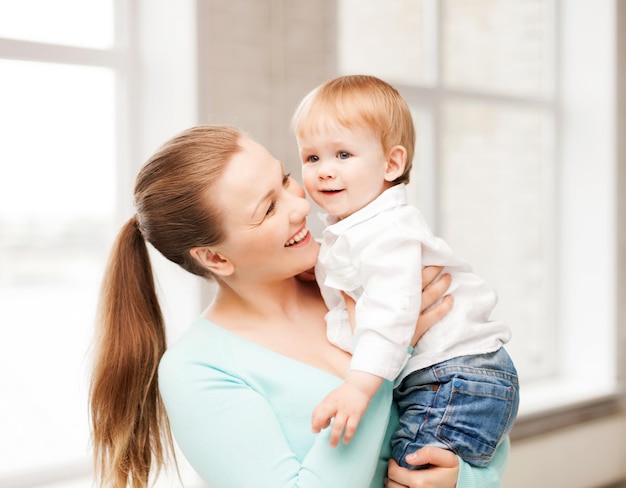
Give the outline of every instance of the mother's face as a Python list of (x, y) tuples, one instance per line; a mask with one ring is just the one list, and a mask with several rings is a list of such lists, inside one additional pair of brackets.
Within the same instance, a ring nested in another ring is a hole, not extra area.
[(225, 216), (224, 221), (225, 240), (215, 247), (221, 258), (228, 261), (231, 265), (226, 274), (238, 279), (261, 281), (286, 279), (314, 266), (317, 258), (318, 246), (308, 231), (306, 220), (311, 208), (300, 185), (286, 174), (281, 163), (272, 157), (264, 147), (248, 138), (242, 137), (240, 144), (243, 149), (230, 160), (212, 193), (212, 199)]

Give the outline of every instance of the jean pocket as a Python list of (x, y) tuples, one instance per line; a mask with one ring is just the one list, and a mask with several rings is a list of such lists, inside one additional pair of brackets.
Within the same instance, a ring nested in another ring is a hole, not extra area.
[(517, 385), (501, 379), (496, 379), (492, 382), (488, 381), (476, 381), (460, 378), (451, 379), (451, 391), (449, 401), (437, 432), (437, 437), (467, 462), (475, 466), (484, 466), (488, 464), (501, 440), (506, 436), (512, 427), (516, 416), (519, 402)]

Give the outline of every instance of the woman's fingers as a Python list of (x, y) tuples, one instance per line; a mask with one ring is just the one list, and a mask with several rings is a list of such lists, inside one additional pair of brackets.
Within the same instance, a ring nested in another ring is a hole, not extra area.
[(430, 265), (432, 266), (427, 266), (422, 269), (422, 289), (424, 289), (436, 279), (439, 274), (443, 270), (443, 266), (434, 266)]
[(428, 323), (433, 324), (437, 322), (443, 318), (452, 308), (454, 301), (454, 297), (451, 295), (446, 295), (440, 303), (435, 306), (430, 308), (426, 311), (422, 312), (420, 320), (424, 319), (424, 323)]
[(451, 280), (451, 276), (447, 273), (442, 276), (438, 276), (444, 267), (438, 266), (428, 266), (422, 269), (422, 285), (421, 308), (420, 315), (417, 322), (415, 332), (410, 343), (414, 347), (425, 332), (433, 325), (449, 312), (453, 304), (451, 297), (442, 298), (450, 286)]
[(397, 483), (394, 481), (389, 479), (385, 479), (384, 486), (386, 488), (408, 488), (406, 487), (408, 486)]
[(411, 470), (400, 467), (395, 461), (390, 460), (388, 464), (388, 479), (386, 483), (386, 488), (420, 488), (427, 487), (452, 488), (456, 486), (458, 476), (459, 464), (456, 455), (449, 451), (431, 446), (427, 446), (407, 456), (406, 461), (417, 466), (429, 465), (426, 469)]
[(427, 332), (429, 328), (443, 318), (452, 308), (454, 301), (452, 295), (447, 295), (440, 303), (426, 311), (421, 313), (418, 320), (414, 334), (411, 341), (411, 345), (415, 347), (420, 338)]
[(430, 446), (426, 446), (406, 456), (406, 463), (416, 466), (430, 465), (435, 467), (446, 468), (453, 468), (458, 466), (458, 460), (455, 454), (450, 451)]
[(435, 281), (431, 280), (427, 286), (423, 288), (421, 309), (422, 311), (426, 310), (438, 301), (445, 293), (448, 289), (451, 283), (451, 275), (446, 273), (440, 277)]

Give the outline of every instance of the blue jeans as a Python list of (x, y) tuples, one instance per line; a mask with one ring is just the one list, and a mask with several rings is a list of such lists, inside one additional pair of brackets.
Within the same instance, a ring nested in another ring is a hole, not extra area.
[(399, 427), (392, 437), (392, 455), (400, 466), (416, 469), (404, 461), (406, 455), (426, 445), (432, 445), (450, 450), (471, 465), (481, 467), (488, 464), (498, 445), (511, 429), (516, 418), (519, 402), (519, 386), (517, 372), (510, 357), (503, 347), (496, 352), (480, 355), (457, 357), (411, 373), (394, 391), (394, 397), (399, 409)]

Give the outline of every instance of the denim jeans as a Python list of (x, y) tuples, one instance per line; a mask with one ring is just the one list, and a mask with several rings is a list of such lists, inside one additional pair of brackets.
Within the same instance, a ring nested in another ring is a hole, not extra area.
[(404, 379), (394, 392), (394, 399), (398, 404), (400, 419), (399, 427), (392, 437), (392, 455), (400, 466), (415, 469), (404, 461), (405, 456), (423, 446), (430, 445), (451, 450), (469, 464), (480, 467), (487, 465), (501, 440), (510, 432), (516, 417), (519, 403), (519, 386), (517, 373), (512, 361), (503, 347), (496, 352), (480, 355), (457, 357), (412, 373)]

